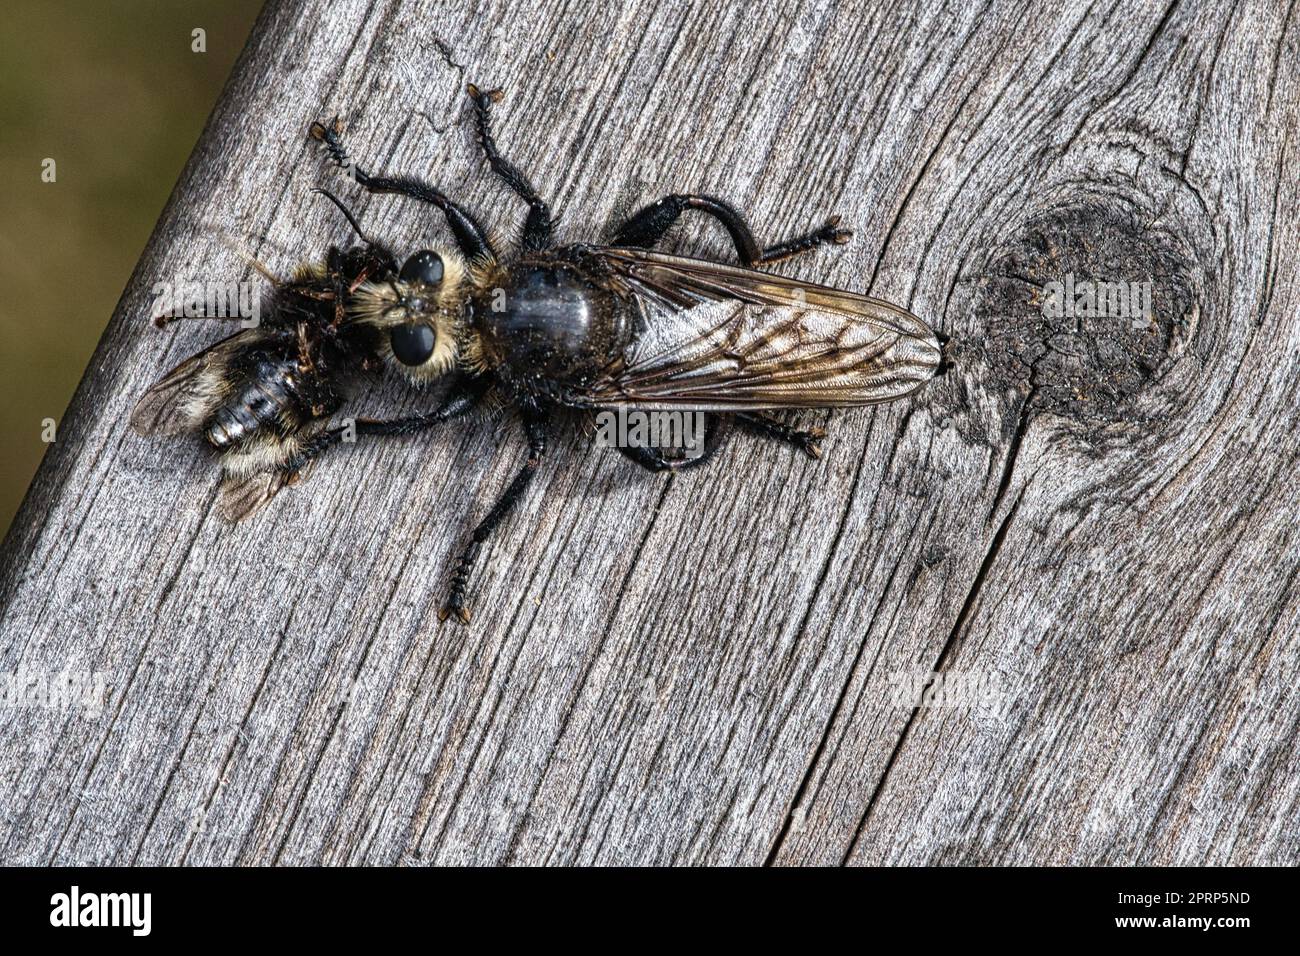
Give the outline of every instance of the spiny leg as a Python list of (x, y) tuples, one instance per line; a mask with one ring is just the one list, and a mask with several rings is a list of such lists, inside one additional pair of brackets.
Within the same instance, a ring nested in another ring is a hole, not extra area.
[(496, 257), (485, 231), (472, 214), (431, 185), (414, 177), (406, 176), (371, 176), (349, 159), (342, 137), (342, 125), (337, 116), (329, 125), (314, 121), (310, 128), (310, 135), (325, 145), (333, 162), (350, 175), (364, 188), (373, 193), (394, 193), (433, 205), (444, 213), (448, 224), (461, 250), (468, 259), (483, 259)]
[(818, 427), (806, 430), (794, 428), (777, 418), (764, 412), (737, 413), (737, 419), (750, 430), (761, 435), (788, 443), (815, 458), (821, 458), (820, 440), (826, 436), (825, 429)]
[(530, 206), (520, 242), (521, 248), (526, 251), (538, 251), (550, 246), (555, 219), (548, 205), (538, 194), (526, 175), (498, 151), (490, 130), (490, 107), (504, 96), (501, 90), (481, 91), (473, 84), (469, 84), (467, 89), (475, 108), (481, 146), (492, 169), (515, 193)]
[(704, 413), (704, 436), (703, 447), (700, 454), (694, 457), (667, 457), (660, 448), (648, 446), (618, 446), (618, 451), (640, 466), (652, 472), (677, 471), (704, 464), (708, 460), (720, 449), (729, 431), (729, 417), (713, 413)]
[(350, 436), (401, 436), (417, 433), (466, 414), (476, 406), (491, 386), (490, 376), (462, 376), (453, 380), (444, 399), (433, 412), (386, 420), (358, 419), (347, 425), (330, 428), (312, 436), (284, 466), (290, 482), (296, 481), (303, 470), (325, 451), (348, 440)]
[(529, 458), (489, 513), (472, 532), (471, 540), (459, 558), (453, 571), (447, 601), (439, 612), (439, 620), (444, 621), (453, 614), (461, 623), (469, 623), (470, 615), (464, 603), (468, 580), (484, 543), (525, 491), (539, 466), (547, 445), (545, 419), (533, 412), (525, 417), (524, 424), (529, 446)]
[(685, 211), (696, 210), (717, 219), (727, 230), (742, 262), (749, 267), (774, 263), (811, 250), (825, 243), (842, 244), (848, 242), (852, 234), (850, 230), (839, 228), (840, 216), (831, 216), (820, 229), (765, 247), (760, 247), (750, 228), (738, 210), (720, 199), (700, 194), (673, 194), (643, 208), (628, 219), (613, 240), (615, 246), (652, 247), (658, 243)]

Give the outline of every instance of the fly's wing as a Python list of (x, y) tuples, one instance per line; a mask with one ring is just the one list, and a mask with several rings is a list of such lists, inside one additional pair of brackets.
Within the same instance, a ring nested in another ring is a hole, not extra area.
[(623, 247), (593, 249), (592, 253), (612, 271), (615, 287), (639, 297), (645, 308), (645, 325), (628, 361), (571, 397), (594, 407), (683, 408), (711, 411), (738, 411), (793, 407), (839, 407), (871, 404), (904, 396), (935, 375), (941, 356), (936, 336), (926, 324), (902, 308), (866, 296), (734, 266)]
[(257, 341), (256, 330), (244, 330), (183, 361), (147, 390), (137, 403), (130, 416), (130, 422), (134, 430), (141, 435), (174, 435), (198, 429), (211, 409), (220, 401), (229, 385), (224, 371), (231, 357), (239, 348)]

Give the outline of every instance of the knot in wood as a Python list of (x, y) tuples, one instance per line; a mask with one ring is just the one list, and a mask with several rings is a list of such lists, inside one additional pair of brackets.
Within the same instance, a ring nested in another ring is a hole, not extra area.
[(1193, 270), (1177, 239), (1166, 230), (1141, 218), (1133, 206), (1103, 200), (1055, 207), (1031, 219), (989, 258), (987, 270), (975, 293), (976, 328), (986, 330), (980, 348), (995, 387), (1012, 387), (1032, 396), (1035, 408), (1091, 422), (1120, 420), (1131, 398), (1151, 387), (1169, 364), (1167, 360), (1191, 331), (1186, 327), (1195, 305)]

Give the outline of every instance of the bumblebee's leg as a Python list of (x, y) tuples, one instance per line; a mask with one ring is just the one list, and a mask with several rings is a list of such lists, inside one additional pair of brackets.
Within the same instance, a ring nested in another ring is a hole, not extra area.
[(474, 85), (469, 83), (467, 89), (475, 108), (481, 145), (492, 170), (522, 199), (530, 206), (520, 241), (521, 248), (526, 251), (535, 251), (547, 248), (550, 244), (555, 220), (547, 203), (539, 196), (531, 183), (521, 170), (499, 153), (491, 135), (489, 113), (492, 104), (499, 101), (503, 95), (502, 90), (484, 92)]
[(694, 457), (667, 457), (660, 448), (644, 446), (619, 446), (617, 450), (635, 463), (652, 472), (677, 471), (703, 464), (713, 456), (722, 445), (729, 432), (729, 416), (705, 412), (704, 437), (703, 447), (700, 454)]
[(820, 440), (826, 436), (826, 430), (818, 427), (807, 430), (797, 429), (768, 414), (760, 412), (737, 413), (738, 420), (753, 432), (788, 443), (815, 458), (821, 458)]
[(750, 267), (777, 262), (813, 249), (824, 243), (843, 244), (851, 238), (851, 230), (839, 228), (840, 217), (832, 216), (820, 229), (765, 247), (759, 247), (751, 229), (737, 210), (722, 200), (709, 196), (693, 194), (674, 194), (648, 205), (629, 218), (612, 241), (617, 246), (651, 247), (658, 243), (685, 211), (697, 210), (718, 220), (727, 229), (741, 261)]
[(342, 126), (337, 117), (329, 124), (314, 122), (309, 131), (312, 137), (324, 143), (333, 161), (369, 192), (398, 194), (430, 204), (442, 211), (462, 252), (470, 260), (495, 257), (495, 253), (485, 231), (472, 214), (431, 185), (413, 177), (405, 176), (371, 176), (350, 160), (341, 137)]
[(529, 445), (529, 458), (489, 513), (473, 531), (469, 543), (459, 558), (453, 571), (447, 601), (439, 612), (439, 620), (444, 621), (453, 614), (461, 623), (468, 623), (470, 618), (464, 602), (468, 580), (484, 543), (492, 532), (523, 494), (540, 464), (547, 447), (546, 423), (544, 418), (535, 414), (525, 418), (524, 423)]

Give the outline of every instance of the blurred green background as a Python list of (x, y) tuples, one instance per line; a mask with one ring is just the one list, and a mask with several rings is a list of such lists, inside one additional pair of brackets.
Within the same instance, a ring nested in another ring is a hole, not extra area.
[[(122, 3), (6, 0), (0, 27), (0, 158), (4, 199), (0, 206), (0, 457), (0, 537), (5, 533), (47, 446), (41, 439), (42, 419), (60, 419), (262, 4), (262, 0), (136, 0)], [(42, 159), (55, 158), (57, 181), (41, 182)], [(206, 53), (192, 51), (193, 29), (206, 30)]]

